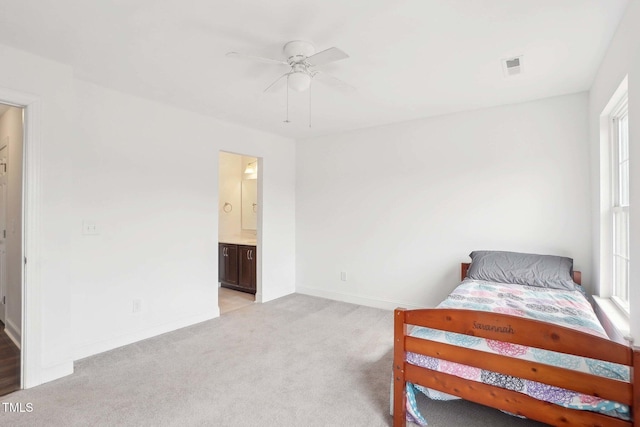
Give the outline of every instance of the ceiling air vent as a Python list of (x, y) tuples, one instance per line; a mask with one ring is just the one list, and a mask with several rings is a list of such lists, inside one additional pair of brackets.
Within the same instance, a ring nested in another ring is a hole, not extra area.
[(503, 70), (505, 76), (508, 77), (520, 74), (523, 72), (523, 58), (521, 55), (516, 57), (508, 58), (502, 60)]

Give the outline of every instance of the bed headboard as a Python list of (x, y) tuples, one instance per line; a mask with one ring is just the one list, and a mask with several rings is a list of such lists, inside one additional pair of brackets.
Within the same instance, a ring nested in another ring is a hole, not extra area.
[[(463, 280), (466, 278), (468, 269), (469, 269), (470, 263), (461, 263), (461, 280)], [(572, 277), (574, 282), (580, 285), (581, 285), (581, 272), (579, 271), (573, 271)]]

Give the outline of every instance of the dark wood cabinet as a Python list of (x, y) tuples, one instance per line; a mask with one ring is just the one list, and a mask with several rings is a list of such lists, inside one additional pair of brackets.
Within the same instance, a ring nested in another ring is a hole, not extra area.
[(219, 279), (221, 286), (236, 290), (256, 294), (256, 247), (254, 246), (219, 243)]
[(238, 286), (238, 249), (237, 245), (231, 244), (219, 244), (219, 281), (223, 284)]
[(256, 260), (255, 258), (256, 246), (238, 246), (238, 262), (239, 266), (238, 283), (239, 286), (247, 289), (251, 292), (255, 294), (256, 290)]

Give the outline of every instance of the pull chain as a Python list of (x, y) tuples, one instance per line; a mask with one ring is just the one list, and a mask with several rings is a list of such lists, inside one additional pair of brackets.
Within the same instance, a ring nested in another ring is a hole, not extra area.
[(311, 128), (311, 89), (312, 85), (310, 81), (309, 92), (309, 128)]

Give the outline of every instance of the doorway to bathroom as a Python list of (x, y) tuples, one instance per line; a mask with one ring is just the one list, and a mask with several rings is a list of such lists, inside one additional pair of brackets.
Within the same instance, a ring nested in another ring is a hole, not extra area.
[(219, 152), (219, 188), (218, 243), (218, 303), (221, 315), (254, 304), (259, 287), (258, 278), (259, 261), (258, 256), (258, 246), (260, 206), (258, 202), (259, 180), (259, 159), (255, 157), (225, 152)]
[(22, 279), (23, 237), (22, 227), (23, 223), (22, 197), (23, 189), (24, 110), (20, 107), (0, 103), (0, 397), (19, 389), (21, 385), (21, 363), (23, 303)]

